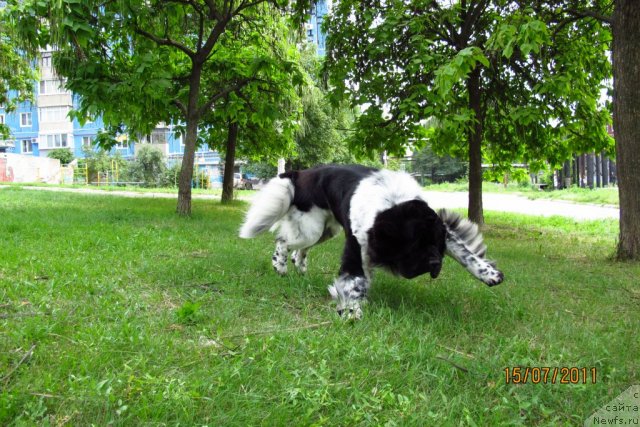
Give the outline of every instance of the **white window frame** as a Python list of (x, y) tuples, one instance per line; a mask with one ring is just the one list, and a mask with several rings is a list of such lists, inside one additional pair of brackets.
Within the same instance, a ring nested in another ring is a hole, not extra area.
[[(20, 115), (20, 127), (31, 127), (33, 126), (32, 113), (30, 112), (21, 112)], [(29, 122), (26, 125), (25, 122)], [(24, 119), (28, 118), (28, 120)]]
[(127, 140), (121, 142), (117, 142), (115, 146), (117, 150), (118, 149), (128, 149), (130, 145), (130, 142)]
[[(23, 139), (19, 141), (21, 141), (21, 153), (26, 153), (30, 154), (33, 153), (33, 144), (37, 142), (37, 139), (31, 138), (27, 139)], [(26, 147), (27, 143), (29, 147), (28, 151)]]
[(41, 107), (39, 111), (40, 123), (69, 122), (68, 114), (71, 108), (67, 106), (53, 106), (51, 107)]
[(51, 68), (52, 64), (52, 55), (49, 53), (41, 55), (41, 59), (40, 64), (42, 69), (46, 68), (49, 69)]
[(66, 94), (67, 92), (63, 87), (64, 82), (59, 79), (48, 79), (44, 80), (40, 80), (39, 85), (39, 94), (43, 95)]
[[(164, 131), (154, 131), (149, 135), (149, 139), (152, 144), (167, 144), (168, 140), (166, 131), (162, 130)], [(160, 142), (157, 140), (161, 139), (161, 141)]]
[(48, 134), (42, 136), (44, 145), (45, 145), (46, 149), (65, 148), (69, 148), (69, 135), (65, 133), (58, 134)]
[(82, 136), (82, 147), (85, 148), (91, 148), (93, 147), (94, 139), (90, 136)]

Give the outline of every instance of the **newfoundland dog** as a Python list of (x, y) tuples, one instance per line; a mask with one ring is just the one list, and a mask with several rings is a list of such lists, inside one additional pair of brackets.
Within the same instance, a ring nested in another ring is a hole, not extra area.
[(474, 276), (489, 286), (500, 284), (505, 276), (484, 258), (486, 247), (476, 225), (452, 212), (443, 209), (437, 213), (429, 207), (424, 198), (422, 189), (412, 177), (405, 173), (355, 166), (320, 166), (311, 169), (284, 173), (273, 179), (258, 193), (252, 203), (240, 232), (241, 238), (252, 238), (269, 229), (276, 233), (276, 245), (272, 260), (273, 267), (280, 274), (286, 274), (289, 251), (293, 263), (300, 272), (306, 272), (308, 249), (334, 236), (344, 229), (346, 240), (338, 277), (329, 288), (330, 295), (337, 301), (337, 313), (352, 318), (360, 318), (362, 314), (360, 305), (365, 299), (370, 286), (373, 267), (382, 267), (397, 275), (410, 279), (426, 273), (435, 279), (441, 271), (443, 255), (447, 254), (459, 262)]

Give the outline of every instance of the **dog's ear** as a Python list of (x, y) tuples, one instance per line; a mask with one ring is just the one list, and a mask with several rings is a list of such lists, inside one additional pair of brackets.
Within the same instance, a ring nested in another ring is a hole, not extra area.
[(385, 218), (380, 218), (377, 222), (376, 226), (372, 230), (375, 239), (379, 242), (388, 242), (391, 240), (397, 239), (400, 232), (402, 232), (400, 225), (402, 225), (394, 221), (391, 221)]

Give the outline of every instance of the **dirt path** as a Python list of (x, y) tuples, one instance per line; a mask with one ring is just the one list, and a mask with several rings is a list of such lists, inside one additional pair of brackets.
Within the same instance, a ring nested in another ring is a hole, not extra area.
[[(517, 213), (538, 216), (552, 216), (556, 215), (573, 218), (577, 220), (589, 220), (613, 218), (619, 219), (619, 208), (612, 206), (607, 206), (546, 199), (536, 199), (532, 200), (522, 196), (510, 194), (490, 193), (484, 192), (483, 197), (483, 206), (485, 210)], [(434, 207), (441, 208), (466, 208), (468, 204), (468, 192), (435, 192), (431, 191), (426, 193), (428, 203)]]

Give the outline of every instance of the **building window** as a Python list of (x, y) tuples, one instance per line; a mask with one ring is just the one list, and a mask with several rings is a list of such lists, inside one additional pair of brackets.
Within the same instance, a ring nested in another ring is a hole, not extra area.
[(153, 131), (151, 135), (151, 143), (154, 144), (166, 144), (167, 142), (167, 135), (165, 131)]
[(91, 148), (93, 144), (93, 140), (92, 137), (88, 136), (83, 136), (82, 139), (82, 147), (87, 148)]
[(42, 56), (40, 63), (41, 69), (50, 69), (51, 67), (51, 59), (52, 59), (50, 54), (46, 54)]
[(32, 153), (33, 151), (33, 143), (36, 141), (32, 139), (26, 139), (21, 141), (21, 152), (24, 153)]
[(119, 142), (115, 145), (116, 149), (128, 149), (129, 147), (129, 142), (130, 141), (127, 140)]
[(67, 139), (67, 134), (50, 134), (52, 135), (47, 135), (43, 137), (45, 140), (46, 148), (63, 148), (68, 146)]
[(4, 125), (5, 123), (5, 116), (4, 114), (0, 114), (0, 125)]
[(41, 107), (40, 110), (40, 121), (43, 123), (58, 122), (69, 121), (67, 115), (69, 112), (69, 107)]
[(43, 95), (54, 94), (62, 94), (66, 93), (63, 87), (63, 82), (57, 79), (55, 80), (41, 80), (39, 87), (39, 94)]
[(23, 127), (31, 127), (32, 125), (32, 117), (31, 113), (21, 113), (20, 118), (20, 126)]

